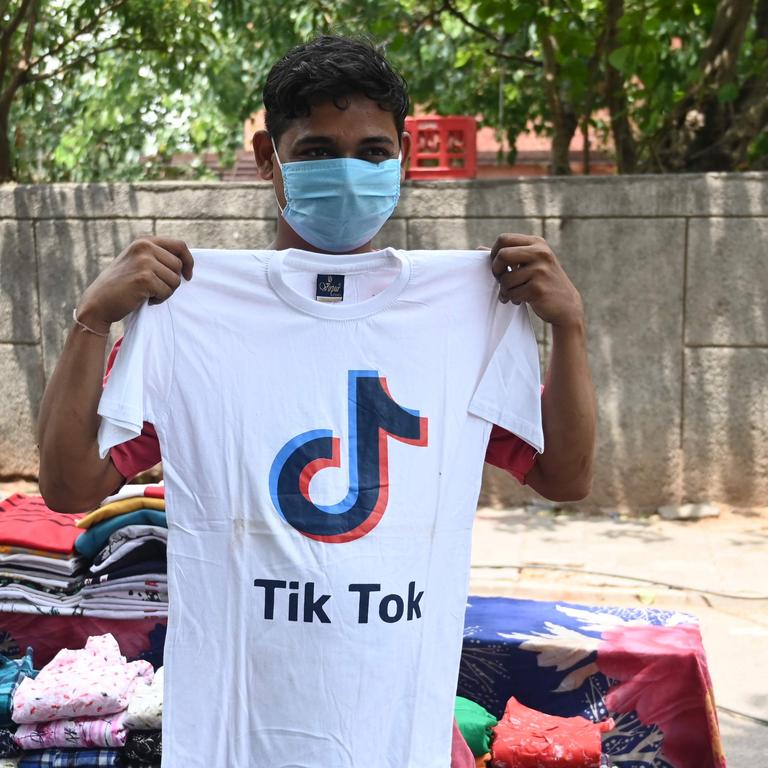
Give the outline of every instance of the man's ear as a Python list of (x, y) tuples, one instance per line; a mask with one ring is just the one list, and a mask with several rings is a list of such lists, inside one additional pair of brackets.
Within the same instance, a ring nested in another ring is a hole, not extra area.
[(270, 135), (266, 130), (260, 130), (253, 134), (252, 144), (255, 160), (260, 177), (265, 180), (272, 180), (274, 175), (274, 149)]
[(412, 139), (410, 134), (405, 130), (401, 135), (400, 147), (401, 149), (401, 182), (405, 180), (405, 176), (412, 145)]

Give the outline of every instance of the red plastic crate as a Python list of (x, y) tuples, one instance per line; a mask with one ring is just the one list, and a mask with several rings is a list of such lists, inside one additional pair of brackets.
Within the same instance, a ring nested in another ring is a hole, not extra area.
[(405, 176), (410, 179), (460, 179), (475, 178), (477, 169), (476, 132), (477, 127), (475, 118), (463, 116), (422, 116), (405, 118), (405, 128), (412, 136), (412, 144), (409, 167)]

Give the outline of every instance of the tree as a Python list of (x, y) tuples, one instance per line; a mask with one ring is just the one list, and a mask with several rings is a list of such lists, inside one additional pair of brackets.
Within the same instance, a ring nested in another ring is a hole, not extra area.
[[(97, 74), (99, 64), (106, 62), (101, 74), (112, 71), (110, 67), (119, 57), (124, 63), (123, 72), (131, 71), (138, 76), (142, 65), (146, 76), (168, 88), (181, 83), (184, 67), (204, 55), (209, 7), (203, 0), (4, 0), (0, 5), (0, 181), (14, 179), (17, 170), (16, 155), (27, 139), (50, 130), (51, 106), (61, 106), (61, 117), (69, 117), (75, 108), (85, 109), (117, 85), (113, 100), (116, 105), (125, 93), (125, 83), (116, 83)], [(133, 126), (142, 128), (141, 114), (137, 114)], [(90, 84), (103, 92), (88, 94)], [(32, 125), (31, 115), (40, 120)]]
[[(260, 105), (260, 90), (269, 67), (288, 47), (322, 32), (365, 34), (379, 41), (408, 80), (414, 103), (441, 113), (475, 114), (509, 143), (509, 160), (514, 156), (516, 138), (529, 127), (552, 138), (551, 173), (570, 173), (569, 147), (576, 130), (613, 145), (619, 173), (765, 168), (768, 149), (768, 0), (515, 0), (335, 0), (262, 0), (259, 4), (233, 0), (0, 0), (0, 179), (77, 180), (157, 178), (174, 174), (205, 175), (204, 164), (182, 168), (169, 165), (173, 153), (215, 151), (227, 162), (239, 145), (243, 120)], [(589, 142), (585, 140), (584, 167), (589, 169)]]

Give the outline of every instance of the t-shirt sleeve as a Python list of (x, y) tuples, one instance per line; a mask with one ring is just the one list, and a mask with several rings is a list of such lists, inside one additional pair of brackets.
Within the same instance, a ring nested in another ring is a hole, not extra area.
[(156, 425), (165, 416), (172, 375), (172, 326), (167, 302), (159, 305), (145, 304), (129, 316), (119, 351), (114, 360), (99, 403), (98, 413), (101, 418), (98, 435), (99, 452), (103, 459), (112, 448), (140, 436), (145, 422)]
[(485, 457), (487, 463), (506, 471), (514, 476), (520, 484), (525, 484), (527, 475), (533, 467), (538, 454), (534, 448), (515, 434), (506, 431), (496, 425), (493, 425)]
[(541, 417), (540, 376), (538, 348), (526, 305), (501, 304), (497, 302), (492, 333), (493, 345), (489, 361), (470, 402), (469, 412), (518, 436), (541, 454), (545, 450)]

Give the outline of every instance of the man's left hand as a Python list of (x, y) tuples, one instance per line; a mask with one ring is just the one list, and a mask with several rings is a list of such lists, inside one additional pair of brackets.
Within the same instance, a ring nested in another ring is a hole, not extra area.
[(547, 242), (542, 237), (511, 233), (499, 235), (490, 251), (492, 273), (500, 283), (499, 300), (503, 303), (511, 302), (515, 304), (526, 302), (542, 320), (556, 326), (568, 326), (583, 323), (583, 307), (580, 294), (570, 280)]

